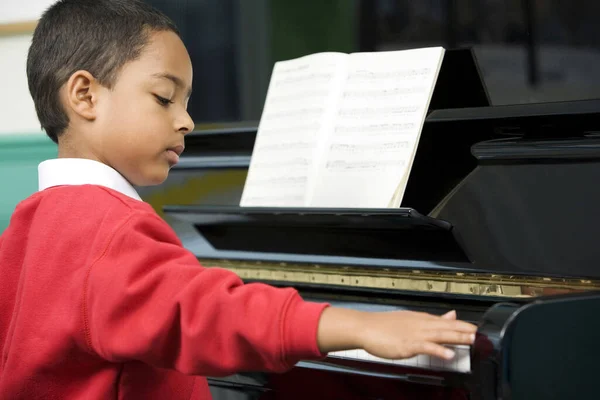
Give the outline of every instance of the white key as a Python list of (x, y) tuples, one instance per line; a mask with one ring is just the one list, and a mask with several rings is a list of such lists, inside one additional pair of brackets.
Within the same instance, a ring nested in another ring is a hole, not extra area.
[(455, 351), (455, 357), (451, 360), (447, 361), (439, 358), (426, 355), (421, 355), (407, 359), (399, 360), (389, 360), (373, 356), (365, 351), (360, 349), (343, 351), (332, 352), (327, 355), (330, 357), (357, 360), (369, 362), (384, 363), (397, 365), (410, 366), (428, 369), (437, 369), (468, 373), (471, 369), (470, 360), (470, 346), (462, 345), (455, 345), (453, 346), (447, 346)]

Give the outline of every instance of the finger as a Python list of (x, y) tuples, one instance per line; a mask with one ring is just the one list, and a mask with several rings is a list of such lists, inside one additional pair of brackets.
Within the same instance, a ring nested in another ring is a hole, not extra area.
[(456, 311), (454, 310), (452, 310), (448, 312), (441, 316), (441, 318), (453, 320), (457, 319), (456, 318)]
[(416, 311), (407, 311), (409, 312), (415, 317), (419, 318), (420, 319), (432, 320), (437, 320), (441, 317), (436, 315), (424, 312)]
[(416, 353), (421, 354), (426, 354), (432, 356), (438, 357), (446, 360), (450, 360), (455, 357), (455, 352), (450, 349), (439, 344), (434, 343), (430, 342), (423, 342), (418, 345), (416, 349)]
[(448, 330), (439, 330), (437, 331), (433, 331), (425, 335), (426, 339), (433, 342), (445, 344), (459, 344), (470, 345), (474, 343), (475, 337), (475, 333), (465, 333)]
[(475, 333), (477, 330), (477, 326), (473, 324), (464, 321), (458, 320), (449, 320), (447, 321), (443, 320), (439, 320), (434, 329), (441, 330), (452, 330), (465, 333)]

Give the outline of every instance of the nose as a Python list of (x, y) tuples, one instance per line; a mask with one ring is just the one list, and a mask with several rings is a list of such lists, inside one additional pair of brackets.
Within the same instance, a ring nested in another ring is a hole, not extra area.
[(194, 129), (195, 125), (194, 121), (193, 120), (190, 116), (188, 112), (184, 110), (177, 122), (177, 130), (181, 133), (186, 134), (190, 132)]

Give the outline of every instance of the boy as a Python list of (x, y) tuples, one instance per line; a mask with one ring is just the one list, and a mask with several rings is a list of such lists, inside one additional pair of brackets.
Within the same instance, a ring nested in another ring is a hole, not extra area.
[(235, 274), (222, 269), (202, 269), (193, 254), (184, 249), (173, 231), (138, 196), (132, 185), (150, 185), (162, 183), (184, 149), (184, 136), (194, 128), (186, 109), (192, 81), (192, 66), (186, 50), (171, 20), (138, 0), (60, 0), (45, 12), (35, 31), (27, 62), (29, 87), (41, 125), (58, 146), (59, 159), (44, 161), (39, 167), (40, 191), (19, 204), (0, 242), (0, 398), (109, 398), (210, 399), (205, 375), (226, 375), (242, 370), (285, 371), (301, 360), (322, 358), (330, 351), (361, 348), (381, 357), (402, 358), (424, 353), (449, 359), (453, 354), (439, 343), (472, 344), (475, 326), (456, 320), (454, 312), (441, 317), (412, 312), (366, 313), (303, 301), (294, 289), (279, 289), (261, 284), (243, 284)]

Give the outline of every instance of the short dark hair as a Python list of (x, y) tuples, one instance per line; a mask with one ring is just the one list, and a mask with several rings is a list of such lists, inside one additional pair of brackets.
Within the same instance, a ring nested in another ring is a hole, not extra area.
[(121, 68), (124, 64), (137, 58), (148, 41), (152, 32), (169, 31), (180, 34), (174, 23), (164, 14), (140, 0), (60, 0), (46, 10), (39, 21), (34, 33), (27, 60), (27, 74), (29, 88), (41, 126), (52, 140), (58, 144), (58, 138), (68, 126), (69, 120), (59, 97), (59, 90), (72, 74), (78, 70), (86, 70), (91, 74), (104, 86), (111, 88), (115, 83)]

